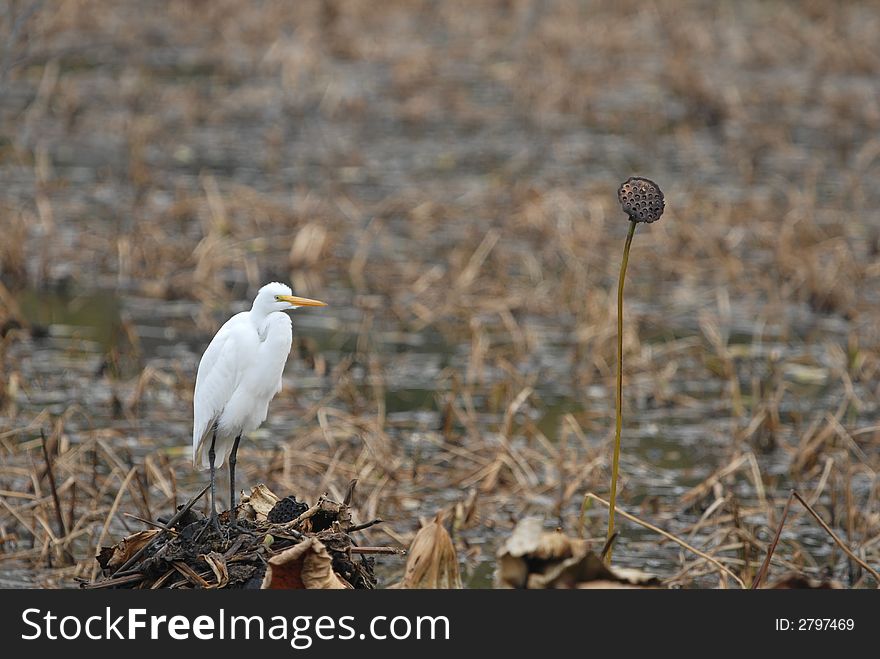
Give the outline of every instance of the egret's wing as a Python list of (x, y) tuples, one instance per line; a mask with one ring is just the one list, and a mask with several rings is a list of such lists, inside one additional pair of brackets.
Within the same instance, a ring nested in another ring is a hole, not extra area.
[(233, 393), (241, 378), (244, 356), (237, 336), (244, 328), (238, 326), (237, 318), (233, 316), (216, 334), (203, 355), (198, 368), (193, 403), (194, 414), (193, 437), (193, 462), (195, 467), (206, 468), (206, 451), (201, 450), (202, 444), (212, 431), (213, 427)]

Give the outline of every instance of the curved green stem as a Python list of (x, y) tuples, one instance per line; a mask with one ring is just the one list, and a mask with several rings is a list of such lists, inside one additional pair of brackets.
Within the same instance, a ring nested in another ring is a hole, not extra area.
[(611, 540), (614, 533), (617, 486), (618, 479), (622, 424), (622, 392), (623, 342), (623, 300), (624, 284), (630, 249), (637, 223), (631, 220), (624, 249), (620, 272), (618, 287), (617, 328), (617, 369), (616, 392), (616, 420), (615, 439), (613, 455), (608, 527), (606, 541), (608, 548), (605, 558), (606, 563), (610, 564), (613, 550)]

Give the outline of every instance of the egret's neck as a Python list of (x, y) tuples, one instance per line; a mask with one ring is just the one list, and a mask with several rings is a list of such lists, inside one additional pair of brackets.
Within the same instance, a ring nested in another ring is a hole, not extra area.
[(275, 309), (268, 305), (261, 304), (257, 300), (252, 307), (250, 314), (250, 319), (262, 340), (265, 341), (268, 335), (270, 328), (276, 323), (281, 324), (283, 320), (289, 323), (289, 319), (283, 311)]
[(253, 324), (262, 335), (268, 323), (270, 315), (276, 311), (272, 309), (257, 299), (252, 306), (250, 313), (250, 319)]

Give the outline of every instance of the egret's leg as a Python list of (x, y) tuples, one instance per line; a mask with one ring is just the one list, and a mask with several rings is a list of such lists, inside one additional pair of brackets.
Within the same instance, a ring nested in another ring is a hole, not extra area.
[(237, 459), (237, 452), (241, 436), (239, 433), (234, 442), (229, 458), (229, 473), (230, 501), (230, 511), (234, 520), (235, 517), (236, 496), (235, 483), (235, 471)]
[(210, 468), (211, 502), (211, 515), (210, 520), (215, 529), (219, 529), (219, 521), (216, 508), (216, 495), (215, 478), (216, 474), (215, 465), (215, 450), (216, 430), (212, 437), (212, 441), (208, 452)]

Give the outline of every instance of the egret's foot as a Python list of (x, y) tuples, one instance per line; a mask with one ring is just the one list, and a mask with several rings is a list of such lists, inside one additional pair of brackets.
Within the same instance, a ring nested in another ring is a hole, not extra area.
[(218, 515), (216, 510), (212, 512), (211, 516), (204, 519), (204, 522), (198, 532), (193, 539), (193, 543), (198, 543), (207, 530), (210, 528), (216, 533), (221, 533), (221, 528)]

